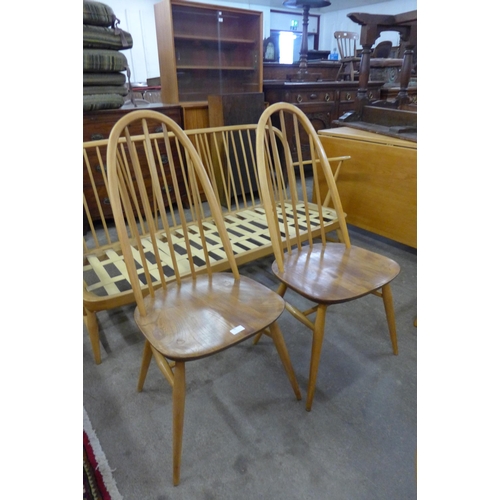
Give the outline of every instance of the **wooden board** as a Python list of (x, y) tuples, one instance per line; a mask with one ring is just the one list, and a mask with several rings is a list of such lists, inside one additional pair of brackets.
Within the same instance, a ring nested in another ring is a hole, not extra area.
[[(415, 248), (417, 247), (417, 147), (416, 143), (345, 127), (319, 131), (319, 136), (328, 157), (347, 155), (351, 156), (351, 160), (345, 162), (337, 181), (339, 191), (348, 223)], [(322, 197), (326, 192), (326, 183), (320, 178)]]

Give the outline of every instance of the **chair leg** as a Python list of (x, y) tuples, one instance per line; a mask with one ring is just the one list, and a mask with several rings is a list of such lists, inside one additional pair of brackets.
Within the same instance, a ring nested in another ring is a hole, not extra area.
[(322, 347), (324, 332), (327, 305), (321, 303), (318, 308), (314, 325), (313, 337), (311, 353), (310, 368), (306, 406), (306, 410), (310, 411), (311, 409), (315, 391), (316, 382)]
[(340, 81), (343, 80), (342, 75), (342, 73), (344, 69), (344, 63), (341, 63), (341, 64), (338, 71), (335, 79), (336, 81)]
[(178, 485), (180, 481), (180, 473), (181, 463), (182, 445), (184, 418), (185, 402), (185, 363), (177, 361), (174, 372), (173, 399), (172, 409), (173, 413), (173, 482), (174, 486)]
[(149, 367), (152, 356), (152, 351), (150, 343), (146, 341), (144, 346), (141, 366), (137, 388), (138, 392), (142, 392), (144, 384)]
[(299, 402), (302, 398), (300, 390), (293, 368), (285, 342), (281, 331), (276, 321), (270, 326), (270, 330), (272, 338), (279, 355), (289, 379), (297, 399)]
[(395, 316), (392, 292), (389, 284), (387, 284), (382, 287), (382, 296), (388, 324), (391, 341), (394, 355), (398, 355), (398, 347), (396, 327)]
[[(281, 297), (284, 297), (285, 294), (287, 289), (287, 285), (283, 284), (285, 283), (280, 283), (277, 292)], [(253, 345), (256, 345), (259, 341), (263, 334), (263, 330), (262, 332), (260, 332), (255, 336), (253, 341)]]
[(100, 364), (101, 362), (100, 344), (99, 335), (99, 328), (97, 320), (97, 316), (95, 311), (90, 311), (84, 308), (84, 319), (87, 329), (89, 336), (94, 357), (95, 364)]

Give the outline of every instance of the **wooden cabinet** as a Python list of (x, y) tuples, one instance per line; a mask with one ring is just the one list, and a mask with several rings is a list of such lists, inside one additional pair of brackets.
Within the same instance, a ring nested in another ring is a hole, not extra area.
[[(337, 82), (327, 81), (305, 82), (277, 82), (265, 81), (264, 86), (265, 100), (271, 104), (278, 102), (288, 102), (296, 105), (304, 111), (317, 130), (334, 127), (333, 122), (346, 112), (356, 110), (356, 95), (358, 86), (358, 82)], [(375, 100), (380, 98), (380, 92), (383, 82), (369, 82), (369, 99)]]
[[(278, 102), (287, 102), (298, 106), (307, 116), (316, 130), (330, 129), (335, 126), (334, 122), (346, 112), (356, 110), (356, 97), (358, 82), (340, 82), (326, 81), (304, 82), (278, 82), (264, 81), (265, 100), (270, 104)], [(383, 82), (369, 82), (369, 89), (370, 99), (379, 99)], [(292, 143), (292, 153), (296, 160), (296, 152)], [(308, 158), (308, 152), (304, 150), (303, 154)]]
[[(348, 127), (340, 127), (334, 129), (319, 131), (319, 136), (328, 157), (347, 155), (352, 156), (341, 169), (337, 182), (339, 192), (348, 223), (415, 248), (417, 247), (417, 143)], [(325, 196), (327, 189), (326, 182), (319, 172), (321, 197)]]
[[(91, 147), (86, 148), (86, 156), (83, 161), (83, 190), (92, 219), (96, 220), (100, 218), (98, 207), (100, 205), (106, 218), (112, 218), (112, 212), (104, 178), (106, 174), (105, 165), (106, 145), (99, 147), (100, 158), (99, 160), (97, 148)], [(121, 109), (103, 110), (83, 113), (83, 142), (108, 139), (113, 125), (124, 115), (135, 108)], [(151, 105), (148, 109), (156, 110), (172, 118), (177, 123), (182, 126), (182, 116), (180, 106)], [(131, 128), (132, 134), (141, 134), (142, 130), (137, 126)], [(181, 191), (183, 202), (186, 197), (185, 188), (181, 184)], [(161, 131), (153, 126), (149, 132)]]
[(180, 0), (165, 0), (154, 5), (163, 103), (174, 103), (206, 101), (208, 95), (247, 92), (262, 92), (262, 69), (263, 65), (262, 44), (262, 12), (210, 5)]

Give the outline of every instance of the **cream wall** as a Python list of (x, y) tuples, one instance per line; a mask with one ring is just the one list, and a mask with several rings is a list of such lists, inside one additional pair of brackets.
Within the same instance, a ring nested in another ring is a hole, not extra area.
[[(132, 35), (134, 44), (132, 49), (123, 52), (127, 58), (131, 71), (131, 82), (144, 82), (149, 78), (159, 77), (159, 69), (154, 12), (154, 4), (160, 0), (101, 0), (113, 9), (114, 13), (120, 20), (120, 27)], [(333, 32), (338, 30), (359, 31), (361, 27), (351, 22), (346, 16), (350, 12), (362, 12), (395, 14), (417, 9), (417, 0), (391, 0), (368, 6), (331, 12), (321, 14), (319, 46), (319, 50), (332, 50), (334, 46)], [(259, 11), (263, 12), (263, 37), (266, 38), (270, 33), (270, 7), (256, 3), (233, 2), (222, 0), (196, 0), (202, 3), (207, 3)], [(398, 35), (386, 33), (379, 40), (392, 40), (394, 45), (398, 43)]]

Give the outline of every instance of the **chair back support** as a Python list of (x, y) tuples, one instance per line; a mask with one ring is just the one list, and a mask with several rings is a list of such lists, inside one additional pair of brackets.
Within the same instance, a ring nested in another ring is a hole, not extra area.
[(373, 51), (372, 57), (375, 58), (389, 58), (391, 53), (392, 47), (392, 42), (390, 41), (382, 41), (376, 45)]
[(339, 31), (334, 32), (334, 37), (337, 41), (338, 48), (340, 57), (341, 60), (352, 57), (356, 57), (357, 44), (357, 40), (359, 40), (359, 36), (356, 32)]
[[(166, 288), (167, 283), (175, 280), (178, 284), (183, 277), (217, 271), (217, 261), (224, 260), (224, 268), (230, 267), (235, 277), (239, 277), (238, 271), (218, 202), (211, 183), (199, 156), (192, 142), (175, 122), (163, 114), (144, 109), (128, 113), (116, 123), (110, 134), (107, 153), (107, 163), (110, 200), (117, 232), (134, 295), (140, 314), (145, 315), (143, 296), (145, 284), (149, 295), (153, 296), (159, 287)], [(142, 124), (143, 136), (130, 136), (129, 127), (138, 121)], [(179, 176), (183, 179), (188, 201), (183, 207)], [(150, 130), (156, 130), (161, 126), (161, 133), (151, 134)], [(202, 200), (201, 191), (206, 201)]]
[[(343, 160), (349, 157), (339, 157), (335, 174), (317, 134), (307, 117), (298, 107), (287, 103), (276, 103), (266, 108), (259, 121), (257, 131), (256, 146), (259, 180), (274, 253), (278, 267), (282, 272), (284, 251), (289, 252), (296, 246), (300, 249), (305, 245), (312, 245), (314, 239), (320, 238), (324, 246), (331, 229), (331, 219), (338, 220), (341, 241), (350, 246), (349, 236), (343, 211), (335, 180)], [(318, 178), (318, 171), (322, 171), (329, 188), (325, 198), (321, 200)], [(293, 162), (291, 148), (297, 152), (298, 160)], [(308, 152), (308, 160), (304, 160), (304, 151)], [(299, 238), (295, 236), (305, 231), (305, 235)], [(283, 224), (283, 220), (288, 220), (288, 224)], [(318, 216), (312, 217), (313, 212)]]

